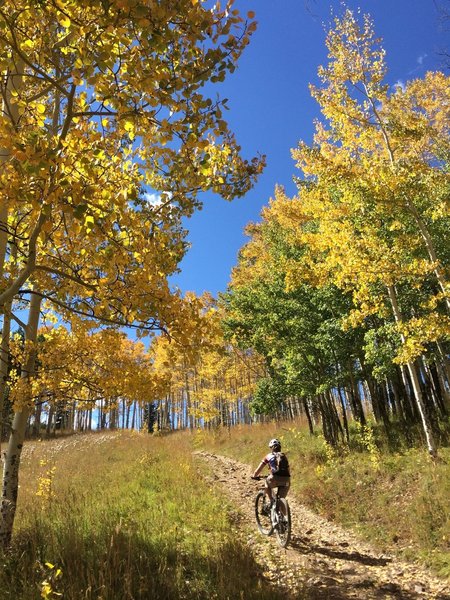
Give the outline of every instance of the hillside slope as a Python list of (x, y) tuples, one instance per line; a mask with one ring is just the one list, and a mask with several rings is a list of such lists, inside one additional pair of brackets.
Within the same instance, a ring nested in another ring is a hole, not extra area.
[[(430, 575), (426, 570), (373, 550), (354, 535), (319, 517), (297, 502), (295, 488), (290, 495), (293, 518), (293, 540), (287, 551), (281, 550), (274, 539), (264, 537), (256, 531), (252, 502), (259, 484), (249, 479), (250, 467), (218, 452), (193, 451), (199, 437), (187, 433), (153, 436), (124, 431), (79, 435), (47, 441), (27, 442), (24, 448), (18, 511), (12, 549), (1, 556), (0, 587), (1, 600), (121, 600), (329, 600), (359, 599), (448, 600), (450, 596), (444, 581)], [(253, 456), (259, 453), (259, 437), (268, 432), (254, 428), (251, 437), (236, 431)]]
[[(290, 502), (293, 525), (292, 542), (286, 551), (282, 550), (274, 539), (268, 540), (255, 531), (249, 538), (249, 542), (266, 578), (279, 588), (285, 589), (288, 596), (314, 599), (347, 600), (354, 599), (367, 600), (404, 598), (409, 600), (422, 599), (450, 600), (450, 590), (445, 581), (432, 576), (429, 572), (414, 565), (402, 562), (392, 556), (379, 554), (353, 534), (331, 523), (315, 514), (299, 503), (291, 495)], [(245, 522), (254, 522), (253, 499), (260, 484), (250, 480), (251, 467), (230, 458), (203, 451), (197, 453), (198, 458), (208, 464), (210, 473), (209, 479), (212, 483), (219, 484), (239, 510)]]

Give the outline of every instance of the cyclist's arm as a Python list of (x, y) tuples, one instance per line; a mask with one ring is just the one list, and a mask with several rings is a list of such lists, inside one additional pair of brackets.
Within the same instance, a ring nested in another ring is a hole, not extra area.
[(266, 463), (263, 461), (261, 461), (261, 462), (255, 471), (253, 475), (253, 477), (257, 477), (259, 474), (263, 469)]

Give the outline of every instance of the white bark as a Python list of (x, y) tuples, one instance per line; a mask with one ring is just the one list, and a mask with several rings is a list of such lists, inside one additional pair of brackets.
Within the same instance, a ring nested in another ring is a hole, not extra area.
[(2, 334), (0, 346), (0, 457), (1, 455), (1, 436), (3, 432), (3, 420), (4, 398), (6, 387), (8, 371), (10, 337), (11, 324), (10, 305), (9, 305), (3, 316), (3, 321)]
[[(4, 399), (7, 383), (10, 344), (12, 300), (10, 300), (4, 305), (2, 334), (0, 346), (0, 449), (1, 463), (3, 459), (1, 452), (1, 438), (3, 431), (3, 421)], [(15, 257), (17, 248), (15, 246), (12, 250), (13, 257)]]
[(450, 299), (448, 295), (448, 288), (444, 272), (441, 266), (441, 264), (437, 256), (433, 241), (426, 225), (413, 203), (409, 201), (408, 208), (415, 219), (423, 239), (430, 259), (435, 265), (434, 273), (445, 299), (447, 309), (450, 313)]
[[(31, 411), (29, 399), (24, 399), (24, 405), (15, 413), (11, 431), (4, 459), (0, 523), (0, 546), (6, 548), (10, 545), (16, 511), (19, 481), (19, 471), (20, 461), (28, 419)], [(25, 340), (33, 345), (23, 365), (21, 377), (28, 380), (33, 376), (35, 371), (36, 353), (34, 346), (36, 341), (39, 322), (41, 298), (38, 294), (32, 294), (27, 327), (25, 333)]]
[[(413, 362), (409, 361), (406, 365), (409, 373), (413, 389), (414, 395), (421, 419), (422, 425), (426, 440), (428, 452), (434, 459), (437, 455), (436, 445), (430, 424), (427, 415), (424, 401), (416, 368)], [(396, 292), (393, 286), (388, 286), (388, 292), (394, 316), (396, 322), (401, 323), (403, 320), (403, 316), (398, 305)], [(406, 342), (402, 333), (401, 336), (402, 343)]]

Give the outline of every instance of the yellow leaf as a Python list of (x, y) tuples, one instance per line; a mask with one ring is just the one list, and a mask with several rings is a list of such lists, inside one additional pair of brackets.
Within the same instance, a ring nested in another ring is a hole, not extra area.
[(135, 136), (134, 130), (135, 128), (134, 122), (128, 120), (124, 122), (124, 128), (126, 132), (127, 132), (130, 139), (133, 140)]
[(84, 225), (88, 233), (91, 231), (94, 224), (94, 220), (93, 216), (89, 215), (88, 214), (85, 218)]
[(60, 25), (66, 29), (70, 28), (71, 23), (70, 19), (67, 15), (62, 13), (58, 11), (56, 16), (58, 21)]

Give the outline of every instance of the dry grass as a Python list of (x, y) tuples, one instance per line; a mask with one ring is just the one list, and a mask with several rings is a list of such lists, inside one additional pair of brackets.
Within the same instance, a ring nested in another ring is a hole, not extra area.
[(255, 466), (266, 452), (268, 439), (281, 437), (293, 468), (293, 494), (319, 512), (359, 531), (366, 539), (429, 565), (442, 575), (450, 574), (448, 559), (450, 478), (449, 471), (450, 451), (442, 449), (443, 462), (432, 466), (421, 449), (392, 454), (377, 452), (370, 439), (361, 439), (360, 449), (338, 455), (330, 451), (320, 436), (310, 437), (303, 424), (270, 424), (194, 434), (174, 434), (163, 437), (126, 433), (89, 434), (47, 442), (28, 443), (24, 450), (19, 503), (13, 548), (1, 557), (0, 596), (2, 600), (30, 600), (63, 598), (67, 600), (191, 600), (278, 599), (278, 595), (261, 577), (248, 546), (234, 529), (233, 512), (227, 501), (200, 478), (191, 457), (191, 449), (200, 447), (231, 456)]
[(0, 597), (4, 600), (30, 600), (46, 598), (70, 600), (123, 600), (228, 599), (278, 598), (261, 577), (248, 548), (233, 530), (230, 506), (199, 478), (191, 458), (190, 435), (175, 434), (162, 438), (130, 433), (109, 433), (84, 435), (52, 442), (30, 443), (25, 447), (21, 480), (20, 496), (13, 547), (9, 553), (2, 556), (3, 569), (0, 575)]
[(397, 452), (388, 452), (385, 440), (377, 439), (375, 432), (353, 432), (354, 447), (333, 451), (320, 435), (310, 436), (304, 423), (272, 423), (261, 425), (236, 427), (228, 432), (202, 433), (197, 434), (197, 444), (207, 449), (228, 455), (255, 466), (267, 451), (267, 443), (271, 437), (280, 437), (291, 464), (292, 478), (292, 493), (303, 503), (324, 516), (357, 531), (362, 537), (386, 551), (396, 552), (410, 560), (416, 560), (430, 567), (441, 576), (450, 576), (450, 448), (440, 448), (441, 461), (432, 464), (423, 448), (404, 449)]

